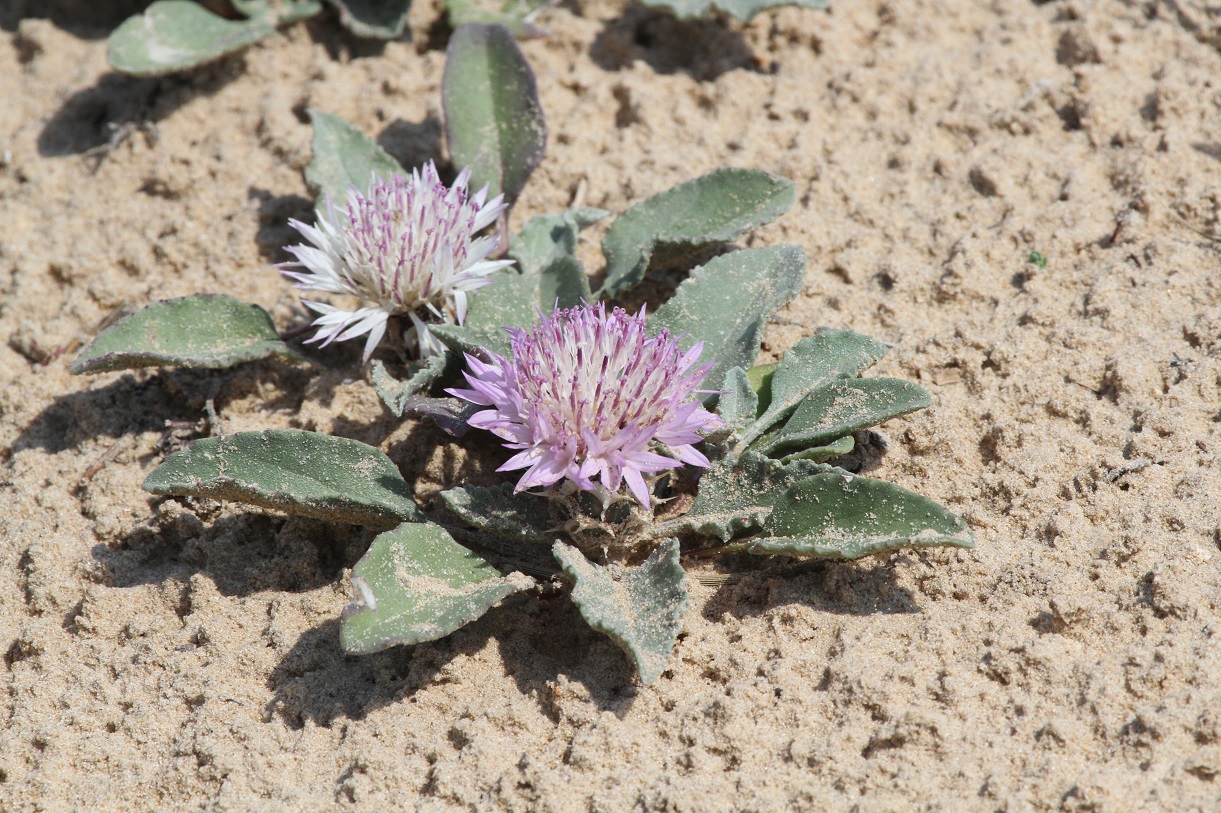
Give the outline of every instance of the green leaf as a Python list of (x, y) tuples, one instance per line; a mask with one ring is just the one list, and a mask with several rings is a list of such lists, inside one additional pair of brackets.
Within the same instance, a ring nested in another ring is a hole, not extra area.
[(733, 239), (784, 214), (795, 200), (795, 186), (790, 180), (758, 170), (724, 167), (649, 198), (631, 207), (613, 223), (602, 241), (602, 249), (607, 261), (605, 282), (599, 296), (614, 297), (643, 280), (654, 253), (662, 249), (669, 253)]
[(362, 654), (376, 652), (398, 644), (415, 644), (444, 637), (479, 617), (510, 594), (532, 588), (535, 582), (519, 572), (505, 576), (483, 559), (454, 541), (442, 527), (430, 524), (404, 524), (375, 538), (368, 552), (354, 567), (350, 578), (357, 598), (344, 609), (340, 634), (341, 646), (347, 653)]
[(401, 35), (405, 29), (411, 0), (328, 0), (339, 12), (340, 23), (355, 35), (361, 37), (383, 39), (393, 39)]
[(762, 452), (774, 457), (816, 447), (897, 416), (927, 407), (932, 403), (929, 394), (921, 387), (913, 383), (893, 378), (841, 379), (818, 388), (803, 400), (786, 423), (776, 432), (762, 440), (756, 447)]
[(697, 495), (687, 514), (667, 523), (662, 532), (677, 532), (684, 530), (726, 542), (736, 537), (761, 530), (772, 511), (774, 505), (793, 484), (814, 474), (834, 470), (827, 466), (805, 461), (784, 465), (755, 452), (747, 452), (736, 460), (724, 459), (715, 462), (700, 478)]
[(551, 542), (558, 534), (557, 519), (552, 513), (550, 500), (527, 493), (515, 494), (512, 482), (489, 488), (462, 486), (442, 491), (441, 497), (446, 506), (464, 521), (488, 533), (507, 539), (528, 543)]
[(70, 370), (73, 374), (96, 373), (153, 366), (179, 366), (195, 368), (222, 368), (275, 355), (297, 359), (301, 357), (281, 340), (268, 313), (259, 306), (240, 302), (226, 295), (200, 294), (151, 304), (102, 331), (72, 364)]
[(782, 458), (782, 462), (786, 464), (801, 460), (820, 462), (842, 456), (851, 453), (855, 447), (855, 439), (851, 434), (836, 439), (825, 445), (806, 448), (798, 452), (786, 455)]
[(774, 554), (816, 558), (853, 559), (903, 548), (916, 548), (945, 545), (966, 548), (974, 547), (974, 540), (964, 521), (933, 501), (890, 483), (839, 473), (828, 473), (814, 476), (796, 483), (778, 501), (764, 528), (765, 537), (750, 541), (749, 552), (762, 555)]
[(459, 27), (452, 35), (448, 47), (442, 85), (442, 94), (447, 143), (455, 166), (470, 168), (472, 175), (471, 188), (478, 189), (487, 183), (490, 197), (504, 192), (507, 202), (515, 201), (543, 154), (546, 132), (534, 75), (510, 32), (502, 25), (467, 24)]
[(508, 358), (511, 354), (510, 336), (501, 328), (459, 326), (450, 324), (438, 324), (429, 328), (432, 333), (449, 348), (458, 352), (479, 355), (481, 350), (486, 350)]
[(575, 258), (575, 254), (579, 231), (597, 222), (610, 213), (605, 210), (591, 208), (569, 209), (559, 213), (535, 216), (526, 222), (519, 233), (510, 239), (509, 256), (517, 261), (519, 268), (523, 274), (540, 273), (552, 263), (563, 258)]
[(569, 307), (591, 299), (588, 279), (579, 263), (574, 257), (562, 255), (552, 260), (540, 273), (521, 273), (511, 268), (503, 269), (489, 277), (493, 282), (471, 293), (464, 329), (495, 332), (503, 335), (507, 347), (507, 336), (502, 329), (506, 327), (529, 327), (538, 321), (540, 312), (550, 314), (558, 302), (560, 307)]
[(322, 9), (321, 0), (231, 0), (233, 7), (242, 15), (249, 18), (264, 16), (273, 17), (278, 25), (290, 24), (318, 14)]
[(751, 385), (747, 372), (741, 367), (732, 367), (726, 374), (722, 384), (716, 410), (718, 414), (734, 433), (742, 432), (756, 420), (758, 405), (758, 395)]
[[(704, 380), (711, 382), (721, 382), (728, 370), (736, 366), (745, 368), (752, 364), (759, 352), (763, 329), (771, 315), (800, 292), (804, 276), (805, 260), (802, 250), (797, 246), (782, 245), (761, 249), (745, 249), (717, 257), (701, 268), (695, 269), (674, 294), (649, 320), (649, 329), (655, 334), (665, 328), (687, 348), (702, 340), (705, 344), (700, 360), (715, 362)], [(710, 401), (716, 394), (704, 395), (705, 402)]]
[(761, 11), (784, 6), (792, 6), (810, 9), (822, 9), (828, 6), (828, 0), (642, 0), (645, 6), (669, 10), (681, 19), (708, 16), (712, 10), (719, 10), (747, 23)]
[(768, 405), (759, 420), (745, 434), (738, 448), (744, 448), (793, 411), (808, 394), (833, 381), (858, 375), (885, 355), (887, 346), (870, 337), (850, 331), (825, 331), (803, 339), (786, 353), (770, 377)]
[(578, 549), (560, 542), (554, 543), (553, 552), (564, 570), (575, 582), (572, 598), (584, 618), (591, 627), (608, 635), (633, 659), (644, 684), (653, 683), (666, 668), (680, 629), (680, 619), (689, 602), (685, 573), (679, 561), (680, 546), (677, 539), (667, 539), (638, 567), (599, 566), (588, 561)]
[(412, 364), (408, 368), (408, 379), (400, 381), (391, 376), (381, 361), (374, 361), (371, 370), (371, 380), (376, 392), (388, 409), (397, 417), (402, 417), (413, 397), (425, 394), (434, 383), (444, 374), (451, 359), (448, 354), (438, 354), (424, 361)]
[(549, 0), (509, 0), (503, 3), (482, 3), (477, 0), (446, 0), (445, 5), (450, 27), (456, 28), (462, 25), (478, 23), (503, 25), (515, 37), (521, 39), (543, 38), (548, 33), (533, 22), (533, 18), (541, 11), (550, 5)]
[(156, 76), (197, 66), (242, 49), (275, 32), (276, 19), (267, 16), (238, 21), (228, 20), (210, 12), (191, 0), (159, 0), (150, 5), (143, 14), (129, 18), (113, 31), (108, 40), (108, 57), (111, 67), (118, 71), (139, 76)]
[(174, 453), (148, 475), (142, 487), (153, 494), (198, 497), (243, 502), (270, 509), (337, 522), (386, 527), (402, 521), (421, 522), (425, 519), (414, 501), (411, 490), (392, 461), (374, 447), (350, 439), (297, 430), (266, 430), (198, 440), (185, 450)]
[(756, 392), (758, 400), (756, 417), (766, 412), (770, 406), (772, 396), (771, 389), (772, 380), (779, 363), (768, 363), (748, 368), (747, 377), (752, 388)]
[(309, 112), (313, 128), (312, 157), (305, 170), (306, 182), (318, 190), (317, 209), (326, 208), (328, 196), (337, 208), (345, 207), (350, 188), (354, 187), (363, 194), (367, 194), (374, 175), (383, 180), (405, 173), (402, 167), (372, 139), (339, 117), (312, 108)]
[(405, 381), (398, 381), (391, 376), (380, 361), (374, 362), (372, 369), (372, 382), (377, 393), (387, 407), (396, 417), (413, 416), (430, 416), (445, 432), (455, 437), (462, 437), (469, 429), (468, 421), (481, 407), (453, 398), (434, 398), (424, 394), (433, 383), (452, 369), (457, 369), (459, 365), (456, 354), (446, 353), (434, 356), (426, 362), (414, 364), (409, 367), (410, 377)]

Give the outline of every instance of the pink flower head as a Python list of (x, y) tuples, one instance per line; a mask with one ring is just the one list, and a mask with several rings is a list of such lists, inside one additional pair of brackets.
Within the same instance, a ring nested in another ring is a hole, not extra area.
[(396, 175), (385, 181), (374, 176), (368, 196), (351, 187), (346, 208), (339, 209), (328, 199), (326, 212), (318, 209), (316, 227), (292, 219), (288, 223), (311, 243), (286, 248), (296, 259), (281, 265), (281, 273), (296, 281), (299, 290), (352, 295), (375, 304), (349, 311), (328, 304), (302, 300), (304, 304), (319, 314), (312, 324), (319, 329), (309, 341), (327, 344), (367, 335), (363, 356), (367, 360), (384, 334), (390, 315), (408, 315), (422, 358), (444, 350), (424, 320), (463, 323), (467, 306), (466, 293), (490, 283), (487, 275), (513, 262), (486, 260), (498, 243), (494, 234), (476, 239), (472, 236), (492, 223), (506, 209), (502, 195), (485, 202), (487, 187), (468, 197), (469, 170), (464, 170), (449, 188), (440, 181), (432, 161), (408, 176)]
[(702, 342), (685, 353), (666, 330), (651, 338), (646, 334), (644, 310), (634, 316), (617, 307), (607, 316), (604, 304), (584, 305), (546, 315), (532, 331), (510, 329), (513, 361), (489, 352), (491, 364), (467, 355), (469, 388), (449, 392), (476, 405), (491, 407), (474, 415), (468, 423), (504, 438), (506, 448), (522, 450), (499, 468), (503, 471), (526, 469), (515, 490), (551, 485), (565, 477), (584, 491), (596, 490), (595, 475), (610, 493), (617, 492), (625, 480), (632, 494), (646, 508), (652, 504), (644, 477), (682, 464), (707, 467), (710, 461), (691, 445), (703, 439), (699, 433), (720, 421), (692, 397), (712, 363), (692, 369), (702, 352)]

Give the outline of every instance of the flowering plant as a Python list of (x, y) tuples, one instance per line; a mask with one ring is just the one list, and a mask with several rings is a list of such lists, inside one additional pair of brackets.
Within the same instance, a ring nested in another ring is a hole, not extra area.
[[(871, 458), (852, 452), (868, 427), (929, 405), (928, 393), (907, 381), (859, 376), (887, 352), (883, 343), (847, 330), (815, 331), (771, 364), (755, 365), (768, 319), (801, 291), (806, 261), (800, 248), (786, 245), (728, 251), (695, 268), (653, 312), (618, 307), (661, 258), (669, 262), (710, 244), (727, 243), (786, 212), (796, 195), (793, 183), (759, 170), (721, 169), (650, 197), (614, 218), (601, 243), (606, 264), (596, 292), (575, 251), (581, 231), (610, 213), (582, 208), (533, 218), (508, 237), (505, 214), (540, 157), (544, 132), (530, 73), (506, 30), (478, 26), (454, 35), (450, 52), (473, 48), (479, 64), (501, 63), (494, 80), (517, 87), (512, 94), (447, 63), (445, 86), (447, 139), (456, 162), (471, 168), (446, 187), (431, 164), (408, 176), (368, 138), (334, 116), (313, 112), (315, 155), (306, 175), (324, 194), (317, 225), (293, 224), (309, 243), (295, 246), (281, 271), (306, 290), (359, 297), (368, 304), (356, 309), (314, 302), (313, 344), (365, 336), (365, 360), (376, 351), (394, 318), (407, 319), (405, 366), (373, 361), (371, 383), (391, 413), (429, 415), (454, 436), (476, 428), (468, 454), (497, 456), (504, 479), (488, 483), (452, 482), (433, 502), (422, 505), (394, 462), (375, 446), (313, 432), (279, 429), (203, 438), (168, 457), (147, 476), (143, 487), (156, 495), (228, 500), (381, 530), (351, 573), (353, 601), (344, 609), (340, 640), (347, 652), (362, 653), (446, 636), (512, 594), (532, 590), (542, 580), (567, 585), (582, 617), (625, 649), (646, 684), (665, 671), (687, 602), (687, 567), (706, 579), (709, 560), (733, 567), (774, 557), (852, 559), (902, 548), (974, 544), (964, 522), (938, 504), (892, 484), (859, 476)], [(272, 356), (301, 360), (261, 309), (221, 295), (158, 302), (103, 331), (73, 364), (74, 373), (154, 365), (221, 367)], [(493, 146), (485, 149), (473, 134), (489, 128), (463, 104), (492, 111)], [(344, 211), (332, 203), (341, 190), (347, 197)], [(507, 242), (507, 259), (493, 256)]]

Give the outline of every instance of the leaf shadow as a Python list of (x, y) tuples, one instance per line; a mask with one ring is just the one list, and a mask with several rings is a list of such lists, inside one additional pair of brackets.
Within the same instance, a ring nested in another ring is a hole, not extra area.
[(277, 195), (269, 190), (250, 185), (247, 189), (247, 200), (257, 204), (258, 227), (254, 239), (261, 257), (272, 264), (293, 260), (284, 247), (304, 242), (302, 235), (288, 223), (291, 218), (307, 223), (314, 222), (314, 201), (303, 196), (295, 194)]
[(169, 424), (198, 420), (204, 416), (208, 399), (217, 399), (216, 408), (223, 411), (224, 400), (240, 397), (253, 390), (264, 391), (269, 383), (275, 385), (276, 396), (267, 401), (266, 408), (297, 410), (301, 402), (300, 392), (309, 376), (302, 368), (277, 360), (262, 360), (223, 370), (162, 369), (147, 373), (127, 373), (108, 383), (56, 397), (23, 428), (13, 443), (13, 452), (36, 447), (53, 454), (75, 448), (96, 437), (118, 438), (124, 434), (166, 430)]
[[(254, 510), (223, 516), (208, 524), (191, 510), (183, 510), (178, 506), (191, 503), (179, 498), (155, 498), (155, 522), (137, 529), (115, 544), (96, 544), (91, 551), (107, 586), (122, 588), (175, 581), (186, 584), (196, 573), (208, 576), (222, 595), (242, 597), (266, 591), (307, 592), (333, 583), (367, 551), (373, 532), (356, 526), (339, 525), (309, 518), (275, 516)], [(206, 515), (216, 509), (205, 503), (199, 512)]]
[(765, 569), (746, 571), (739, 580), (721, 585), (705, 603), (700, 613), (709, 621), (717, 621), (726, 613), (738, 619), (756, 617), (784, 604), (803, 604), (817, 611), (839, 615), (889, 615), (918, 613), (922, 611), (910, 590), (898, 585), (895, 574), (895, 558), (885, 560), (844, 562), (822, 560)]
[(566, 596), (514, 596), (472, 623), (439, 640), (408, 646), (397, 646), (369, 655), (344, 655), (340, 646), (340, 620), (332, 620), (304, 632), (271, 673), (267, 684), (273, 694), (267, 713), (277, 715), (289, 726), (298, 730), (307, 722), (330, 728), (340, 718), (358, 720), (387, 705), (413, 702), (426, 693), (463, 681), (463, 662), (488, 657), (482, 652), (490, 645), (496, 646), (506, 676), (512, 678), (522, 695), (535, 697), (542, 712), (557, 722), (563, 715), (564, 696), (622, 716), (629, 710), (637, 693), (634, 669), (608, 639), (588, 628)]
[[(607, 71), (620, 71), (640, 59), (660, 74), (686, 73), (699, 81), (711, 81), (730, 71), (742, 69), (761, 72), (764, 67), (751, 50), (740, 30), (724, 17), (707, 17), (683, 20), (668, 12), (635, 4), (619, 17), (608, 21), (591, 46), (590, 56), (598, 66)], [(630, 100), (620, 98), (621, 93), (615, 93), (620, 104), (630, 106)]]
[(444, 162), (442, 158), (443, 129), (440, 119), (433, 113), (429, 113), (420, 122), (409, 122), (402, 119), (396, 119), (386, 126), (376, 138), (377, 143), (407, 171), (419, 166), (430, 160), (435, 161), (440, 169)]
[(182, 106), (196, 98), (213, 95), (242, 73), (245, 57), (239, 52), (195, 68), (161, 77), (137, 77), (115, 72), (104, 73), (93, 85), (73, 93), (50, 118), (38, 135), (37, 148), (42, 157), (58, 157), (89, 153), (98, 161), (140, 131), (150, 144), (156, 144), (156, 123), (167, 118)]
[(0, 4), (0, 30), (15, 32), (23, 19), (48, 19), (60, 29), (82, 39), (103, 39), (128, 17), (142, 13), (152, 0), (37, 0), (6, 0), (5, 4)]

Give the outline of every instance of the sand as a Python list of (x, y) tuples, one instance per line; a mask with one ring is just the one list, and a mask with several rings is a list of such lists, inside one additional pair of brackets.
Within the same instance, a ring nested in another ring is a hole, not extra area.
[(1221, 21), (1198, 0), (1114, 2), (995, 0), (832, 1), (832, 9), (767, 11), (747, 25), (721, 20), (686, 22), (604, 0), (568, 0), (542, 18), (552, 37), (525, 43), (551, 129), (547, 155), (513, 214), (513, 223), (578, 202), (614, 210), (722, 165), (759, 167), (797, 182), (798, 205), (744, 244), (800, 243), (810, 260), (803, 294), (766, 331), (767, 360), (821, 326), (859, 329), (894, 346), (875, 372), (919, 381), (933, 393), (933, 408), (883, 425), (890, 450), (873, 474), (927, 494), (968, 519), (979, 546), (813, 566), (792, 577), (757, 570), (731, 586), (696, 588), (669, 672), (646, 689), (610, 640), (587, 629), (565, 595), (521, 596), (445, 640), (358, 658), (340, 653), (337, 618), (347, 598), (346, 573), (368, 546), (369, 532), (228, 505), (151, 498), (138, 485), (169, 450), (203, 434), (209, 397), (228, 432), (290, 426), (349, 436), (384, 448), (428, 500), (447, 477), (487, 477), (433, 427), (390, 418), (359, 371), (358, 347), (318, 355), (314, 368), (267, 361), (220, 373), (158, 371), (71, 377), (69, 361), (113, 309), (196, 292), (226, 292), (265, 306), (285, 330), (305, 321), (295, 293), (271, 269), (295, 237), (285, 220), (310, 216), (308, 107), (331, 111), (364, 129), (407, 165), (443, 156), (439, 94), (445, 36), (438, 4), (418, 2), (405, 40), (377, 45), (342, 35), (332, 17), (293, 27), (235, 58), (159, 81), (116, 76), (106, 69), (105, 34), (138, 4), (15, 2), (0, 8), (0, 671), (0, 810), (266, 810), (767, 811), (800, 810), (1216, 810), (1221, 804), (1221, 472)]

